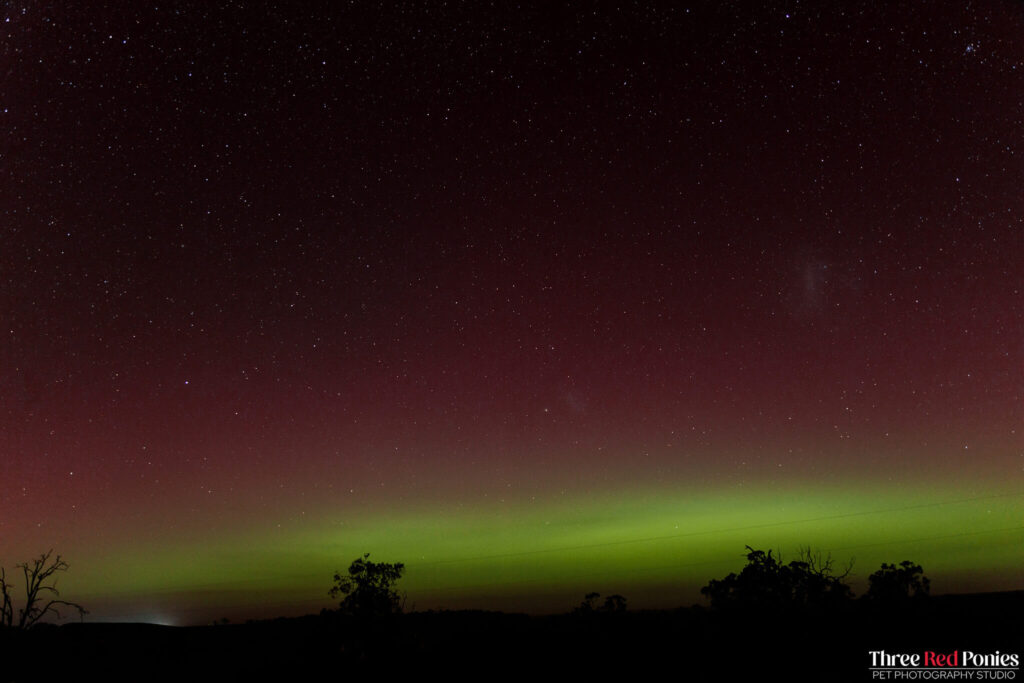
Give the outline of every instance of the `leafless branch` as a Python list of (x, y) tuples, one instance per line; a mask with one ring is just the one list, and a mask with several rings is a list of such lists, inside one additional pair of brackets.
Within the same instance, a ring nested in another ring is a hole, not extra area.
[[(61, 618), (57, 606), (69, 607), (77, 611), (81, 617), (88, 613), (81, 605), (61, 599), (57, 584), (56, 572), (62, 572), (68, 570), (68, 565), (59, 554), (51, 560), (53, 553), (52, 549), (34, 560), (15, 566), (21, 569), (25, 580), (25, 606), (17, 612), (19, 617), (15, 625), (13, 602), (11, 595), (12, 584), (7, 583), (5, 571), (0, 567), (0, 596), (3, 600), (0, 604), (0, 625), (25, 629), (32, 627), (49, 613)], [(54, 596), (48, 600), (44, 599), (46, 595)]]
[(809, 571), (820, 577), (840, 581), (844, 580), (852, 571), (854, 564), (853, 557), (844, 567), (842, 572), (837, 574), (834, 565), (834, 561), (830, 553), (823, 556), (820, 551), (813, 551), (810, 546), (798, 548), (798, 553), (799, 561), (805, 563)]

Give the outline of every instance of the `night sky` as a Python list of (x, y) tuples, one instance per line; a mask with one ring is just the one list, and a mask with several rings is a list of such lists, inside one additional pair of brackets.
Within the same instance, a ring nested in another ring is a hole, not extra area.
[(881, 562), (920, 562), (936, 593), (1020, 588), (1024, 553), (1024, 238), (1024, 7), (1014, 2), (778, 3), (384, 3), (6, 3), (0, 14), (0, 563), (9, 568), (52, 547), (72, 566), (60, 585), (97, 618), (182, 623), (314, 612), (330, 605), (331, 575), (356, 557), (405, 562), (409, 606), (565, 612), (590, 591), (625, 594), (634, 608), (700, 603), (699, 586), (743, 566), (745, 545), (779, 549), (788, 560), (806, 543), (855, 562), (855, 590)]

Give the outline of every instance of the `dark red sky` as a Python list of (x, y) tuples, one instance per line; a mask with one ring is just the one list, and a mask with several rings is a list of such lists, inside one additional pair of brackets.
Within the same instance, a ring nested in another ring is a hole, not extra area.
[(17, 559), (59, 542), (130, 548), (142, 530), (161, 539), (172, 529), (296, 517), (307, 504), (323, 512), (343, 489), (382, 509), (436, 499), (471, 501), (513, 485), (537, 496), (696, 482), (712, 491), (744, 482), (844, 482), (852, 474), (889, 481), (923, 471), (954, 488), (1020, 484), (1022, 357), (1021, 257), (1024, 19), (1019, 3), (624, 3), (583, 7), (303, 3), (298, 7), (201, 2), (115, 9), (102, 3), (9, 3), (3, 14), (0, 295), (0, 433), (0, 559)]

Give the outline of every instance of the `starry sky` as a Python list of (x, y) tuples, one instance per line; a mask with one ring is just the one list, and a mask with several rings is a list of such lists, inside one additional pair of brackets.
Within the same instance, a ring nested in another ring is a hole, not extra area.
[(330, 576), (359, 555), (405, 563), (409, 606), (564, 612), (591, 590), (624, 593), (634, 607), (667, 607), (700, 602), (699, 586), (743, 566), (744, 545), (778, 549), (789, 559), (805, 544), (854, 560), (855, 589), (884, 561), (919, 561), (937, 592), (1019, 589), (1024, 554), (1024, 309), (1022, 305), (1024, 180), (1024, 10), (1019, 3), (697, 2), (686, 3), (178, 2), (119, 5), (4, 1), (0, 68), (0, 564), (11, 567), (52, 547), (72, 566), (60, 585), (99, 619), (178, 623), (314, 612), (329, 605)]

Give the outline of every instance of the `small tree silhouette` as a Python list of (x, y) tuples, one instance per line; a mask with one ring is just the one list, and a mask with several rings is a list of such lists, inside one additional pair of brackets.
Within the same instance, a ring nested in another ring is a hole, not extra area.
[(620, 613), (625, 612), (627, 608), (626, 604), (627, 600), (623, 595), (615, 594), (610, 596), (606, 597), (603, 607), (603, 611), (610, 613)]
[(328, 591), (331, 597), (345, 596), (340, 605), (340, 610), (345, 613), (363, 617), (390, 615), (402, 612), (404, 600), (392, 587), (400, 579), (404, 570), (404, 563), (377, 563), (369, 561), (369, 553), (353, 561), (348, 569), (347, 576), (343, 576), (339, 571), (334, 576), (335, 585)]
[(600, 597), (600, 594), (596, 592), (592, 592), (585, 595), (584, 599), (574, 611), (576, 613), (594, 613), (598, 608), (597, 601)]
[(928, 597), (930, 589), (930, 580), (924, 576), (922, 566), (913, 564), (910, 560), (905, 560), (898, 565), (882, 563), (881, 568), (869, 577), (869, 589), (865, 597), (870, 600), (882, 603), (896, 604), (905, 603), (911, 600), (920, 600)]
[(598, 605), (600, 594), (596, 592), (592, 592), (585, 595), (584, 601), (576, 608), (572, 611), (576, 614), (613, 613), (621, 613), (626, 611), (626, 606), (627, 600), (624, 596), (617, 594), (612, 595), (605, 598), (603, 605)]
[[(28, 629), (35, 625), (49, 613), (61, 618), (57, 606), (67, 607), (77, 611), (81, 617), (88, 613), (81, 605), (59, 599), (60, 594), (56, 587), (57, 581), (54, 573), (66, 571), (69, 567), (59, 554), (51, 561), (52, 549), (31, 562), (16, 565), (17, 570), (21, 568), (25, 583), (25, 606), (19, 610), (17, 619), (15, 619), (14, 603), (11, 595), (14, 585), (8, 581), (5, 569), (0, 568), (0, 627), (9, 627)], [(46, 596), (52, 596), (48, 601)]]

